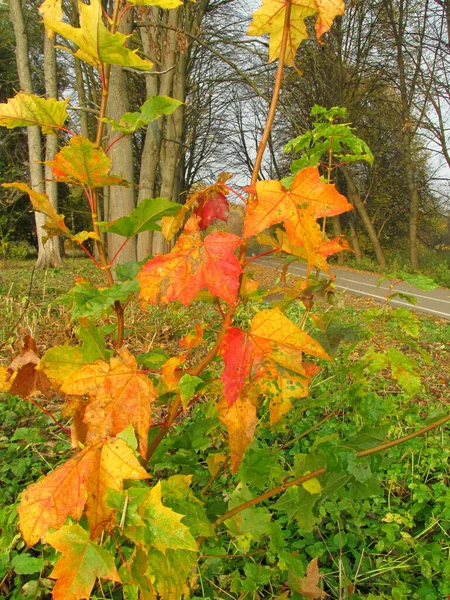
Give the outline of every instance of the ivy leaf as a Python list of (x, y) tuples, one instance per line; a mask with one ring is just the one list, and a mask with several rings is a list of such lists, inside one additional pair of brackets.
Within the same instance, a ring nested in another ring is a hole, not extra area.
[(44, 134), (54, 134), (56, 130), (61, 129), (68, 115), (66, 108), (68, 100), (63, 101), (59, 101), (53, 98), (46, 99), (24, 92), (16, 94), (13, 98), (7, 99), (7, 103), (0, 104), (0, 126), (10, 128), (29, 126), (41, 126)]
[(80, 526), (76, 524), (63, 527), (57, 531), (46, 536), (45, 541), (51, 545), (62, 554), (49, 577), (58, 580), (51, 594), (55, 600), (78, 600), (82, 598), (89, 598), (97, 577), (120, 583), (120, 579), (114, 563), (114, 557), (106, 550), (89, 539), (89, 534)]
[(186, 226), (185, 231), (179, 238), (176, 244), (169, 254), (156, 256), (148, 261), (144, 266), (138, 277), (141, 287), (140, 297), (145, 301), (153, 305), (158, 304), (165, 304), (177, 300), (186, 305), (190, 305), (199, 292), (204, 288), (214, 295), (222, 299), (229, 304), (236, 305), (239, 287), (239, 277), (242, 272), (242, 268), (234, 252), (241, 243), (241, 238), (234, 234), (223, 232), (215, 232), (208, 235), (202, 240), (197, 222), (198, 217), (191, 217)]
[(219, 419), (226, 427), (228, 434), (231, 458), (231, 463), (230, 467), (232, 472), (237, 472), (247, 447), (253, 440), (257, 422), (256, 407), (247, 399), (237, 398), (230, 407), (228, 403), (224, 398), (218, 404)]
[[(159, 96), (155, 95), (147, 99), (137, 112), (128, 112), (122, 115), (119, 122), (108, 118), (103, 118), (102, 121), (111, 125), (113, 131), (119, 131), (125, 134), (129, 134), (134, 132), (138, 129), (154, 121), (163, 115), (170, 115), (184, 102), (165, 96)], [(139, 4), (141, 3), (130, 2), (133, 4)]]
[[(229, 406), (233, 405), (247, 382), (262, 381), (262, 385), (269, 389), (276, 385), (279, 393), (275, 395), (286, 400), (307, 397), (308, 373), (302, 364), (303, 352), (320, 358), (329, 359), (328, 355), (318, 342), (293, 323), (278, 309), (267, 309), (256, 314), (252, 321), (250, 331), (246, 333), (235, 327), (229, 329), (222, 342), (220, 350), (225, 363), (222, 379), (224, 386), (224, 394)], [(275, 404), (274, 410), (279, 410)]]
[(160, 231), (161, 228), (158, 222), (166, 215), (174, 215), (181, 209), (181, 205), (163, 198), (159, 197), (154, 199), (147, 199), (143, 200), (126, 216), (115, 220), (109, 223), (101, 223), (102, 230), (108, 233), (114, 233), (129, 238), (142, 232), (151, 230)]
[(117, 185), (123, 185), (127, 183), (123, 178), (115, 176), (109, 175), (109, 171), (111, 166), (111, 159), (105, 154), (104, 150), (100, 148), (83, 136), (75, 136), (70, 139), (69, 144), (56, 154), (55, 158), (51, 161), (47, 161), (43, 164), (50, 166), (56, 181), (73, 183), (79, 185), (84, 185), (90, 187), (99, 187)]
[(109, 439), (87, 447), (38, 482), (31, 485), (23, 492), (21, 502), (18, 509), (20, 529), (24, 539), (29, 546), (35, 545), (51, 528), (59, 528), (69, 515), (76, 520), (80, 519), (86, 506), (91, 532), (99, 536), (102, 530), (98, 525), (102, 522), (107, 522), (113, 512), (106, 504), (105, 495), (108, 488), (121, 490), (125, 479), (145, 479), (149, 477), (136, 458), (132, 449), (128, 447), (124, 441), (119, 439)]
[(78, 5), (80, 27), (74, 27), (63, 20), (62, 0), (45, 0), (40, 8), (46, 29), (53, 34), (57, 33), (63, 38), (75, 44), (79, 49), (74, 53), (67, 47), (63, 48), (78, 58), (99, 69), (106, 63), (121, 65), (137, 69), (148, 71), (153, 67), (153, 63), (142, 59), (133, 51), (125, 47), (125, 43), (129, 36), (117, 32), (112, 34), (103, 23), (102, 16), (102, 9), (100, 0), (92, 0), (88, 5), (79, 0)]
[[(344, 0), (292, 0), (289, 33), (285, 61), (287, 65), (294, 65), (296, 52), (299, 46), (308, 36), (305, 19), (317, 14), (315, 29), (316, 36), (319, 41), (321, 36), (329, 30), (336, 15), (344, 15)], [(247, 32), (250, 35), (258, 36), (270, 33), (269, 56), (269, 62), (276, 60), (280, 55), (281, 43), (285, 20), (286, 0), (262, 0), (262, 6), (253, 15), (253, 19)]]
[(153, 385), (149, 378), (139, 373), (136, 360), (125, 348), (121, 348), (109, 362), (98, 360), (91, 364), (85, 365), (71, 376), (62, 386), (62, 392), (69, 395), (92, 396), (85, 409), (84, 421), (88, 427), (86, 442), (91, 443), (119, 434), (130, 424), (135, 428), (139, 441), (139, 451), (142, 456), (146, 454), (148, 442), (148, 432), (151, 420), (151, 404), (156, 399), (157, 395)]
[(64, 215), (58, 214), (50, 202), (49, 197), (45, 194), (37, 192), (25, 184), (18, 182), (12, 183), (2, 184), (3, 187), (8, 188), (16, 188), (28, 194), (31, 202), (35, 211), (46, 215), (48, 220), (45, 227), (50, 236), (62, 234), (63, 235), (70, 236), (69, 230), (64, 222)]

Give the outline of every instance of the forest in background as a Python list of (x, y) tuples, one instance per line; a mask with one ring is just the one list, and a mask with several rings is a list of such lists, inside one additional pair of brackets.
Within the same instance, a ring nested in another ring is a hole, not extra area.
[[(345, 234), (355, 254), (340, 258), (367, 267), (374, 261), (382, 268), (394, 260), (408, 261), (410, 269), (431, 267), (432, 274), (442, 285), (450, 285), (449, 141), (450, 3), (446, 0), (358, 0), (347, 3), (345, 17), (338, 17), (319, 50), (311, 38), (297, 52), (295, 67), (285, 75), (278, 114), (269, 142), (269, 150), (261, 170), (261, 179), (284, 178), (297, 154), (283, 151), (287, 141), (312, 129), (311, 109), (315, 105), (344, 107), (356, 135), (368, 144), (374, 156), (373, 164), (362, 161), (333, 169), (333, 181), (356, 208), (352, 213), (330, 219), (327, 225), (333, 235)], [(142, 199), (161, 196), (184, 204), (190, 191), (214, 182), (223, 169), (233, 173), (231, 184), (238, 188), (247, 185), (267, 109), (275, 66), (266, 62), (267, 40), (245, 36), (251, 10), (242, 0), (200, 0), (167, 12), (155, 7), (137, 7), (127, 13), (120, 26), (124, 34), (135, 30), (128, 44), (156, 64), (154, 71), (142, 74), (131, 68), (112, 67), (108, 113), (115, 119), (157, 94), (170, 96), (184, 103), (183, 107), (128, 136), (107, 127), (102, 142), (112, 159), (112, 170), (134, 185), (115, 188), (102, 196), (100, 220), (112, 220), (129, 213)], [(96, 128), (101, 83), (94, 68), (48, 42), (42, 32), (37, 2), (12, 0), (0, 3), (0, 102), (14, 95), (14, 90), (24, 89), (46, 97), (69, 98), (70, 129), (88, 137)], [(38, 160), (51, 160), (58, 149), (56, 136), (42, 136), (34, 127), (33, 158), (29, 158), (30, 144), (26, 130), (1, 129), (0, 134), (1, 182), (29, 179), (29, 167), (35, 170), (31, 177), (65, 216), (69, 226), (84, 230), (88, 221), (79, 192), (68, 184), (51, 182)], [(0, 190), (0, 253), (3, 260), (28, 257), (39, 244), (27, 196), (16, 190)], [(169, 250), (166, 242), (158, 232), (144, 232), (126, 246), (119, 260), (126, 262)], [(55, 238), (39, 246), (38, 266), (58, 265), (65, 251)], [(73, 25), (79, 22), (77, 5), (67, 2)], [(108, 250), (111, 256), (117, 251), (117, 236), (109, 235)], [(239, 205), (233, 225), (239, 227)], [(39, 229), (46, 217), (37, 215)], [(24, 75), (28, 58), (29, 76)]]

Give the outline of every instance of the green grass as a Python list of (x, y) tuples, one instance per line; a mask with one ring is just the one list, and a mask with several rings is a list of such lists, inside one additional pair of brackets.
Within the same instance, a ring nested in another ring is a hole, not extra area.
[[(329, 478), (320, 479), (326, 490), (312, 506), (300, 506), (307, 493), (300, 487), (259, 505), (205, 542), (192, 597), (248, 599), (302, 598), (298, 593), (288, 597), (286, 583), (296, 576), (301, 577), (310, 559), (318, 557), (324, 587), (332, 600), (445, 600), (450, 592), (450, 446), (447, 428), (432, 431), (423, 439), (417, 439), (365, 460), (354, 461), (352, 448), (409, 434), (449, 410), (450, 323), (436, 318), (409, 313), (410, 317), (390, 308), (384, 317), (379, 308), (366, 309), (361, 301), (349, 299), (347, 306), (307, 321), (308, 331), (337, 356), (312, 381), (308, 399), (298, 402), (286, 419), (274, 428), (268, 426), (267, 406), (261, 405), (258, 437), (249, 449), (236, 476), (224, 469), (201, 498), (211, 519), (225, 511), (228, 503), (243, 497), (254, 497), (285, 478), (294, 476), (307, 455), (309, 461), (326, 451)], [(28, 402), (5, 394), (0, 405), (0, 596), (6, 600), (49, 599), (52, 581), (48, 578), (56, 558), (51, 548), (41, 545), (26, 550), (16, 529), (16, 510), (22, 489), (62, 462), (70, 451), (67, 438), (49, 417)], [(0, 307), (0, 325), (4, 342), (16, 344), (20, 327), (33, 333), (41, 353), (54, 344), (75, 343), (74, 329), (69, 310), (54, 301), (57, 295), (67, 291), (75, 275), (97, 281), (86, 260), (69, 260), (66, 268), (45, 272), (35, 272), (30, 292), (31, 263), (22, 263), (1, 272), (0, 286), (6, 300)], [(154, 482), (178, 473), (192, 476), (192, 488), (198, 495), (210, 478), (204, 458), (227, 449), (213, 400), (200, 405), (186, 416), (187, 427), (180, 423), (155, 453)], [(218, 326), (216, 314), (209, 305), (201, 304), (186, 308), (175, 304), (165, 308), (151, 308), (143, 313), (135, 300), (128, 305), (128, 345), (135, 354), (162, 346), (171, 356), (179, 352), (178, 340), (201, 318), (213, 321), (206, 334), (211, 341)], [(421, 383), (416, 393), (410, 395), (387, 367), (374, 373), (362, 362), (370, 346), (381, 353), (393, 348), (415, 363)], [(261, 305), (248, 303), (238, 309), (237, 324), (245, 328)], [(121, 589), (105, 585), (92, 597), (124, 599)], [(304, 320), (303, 305), (294, 302), (286, 313), (295, 323)], [(67, 425), (58, 403), (49, 403), (46, 408)]]

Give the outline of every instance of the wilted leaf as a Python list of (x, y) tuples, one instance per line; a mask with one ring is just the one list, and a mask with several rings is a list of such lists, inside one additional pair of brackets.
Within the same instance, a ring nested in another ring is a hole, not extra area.
[(146, 302), (153, 304), (166, 304), (177, 299), (184, 304), (189, 305), (203, 288), (232, 305), (236, 305), (239, 286), (239, 277), (242, 272), (242, 268), (234, 253), (242, 240), (236, 235), (223, 232), (215, 232), (208, 235), (202, 240), (195, 217), (189, 220), (183, 233), (170, 253), (165, 255), (159, 255), (149, 260), (144, 266), (138, 277), (141, 287), (140, 297)]
[(10, 364), (7, 369), (10, 380), (9, 392), (26, 399), (36, 393), (39, 393), (47, 397), (51, 397), (51, 385), (49, 380), (45, 374), (38, 371), (37, 367), (39, 363), (39, 358), (33, 350), (27, 350), (24, 354), (17, 356)]
[(105, 154), (104, 150), (100, 148), (83, 136), (75, 136), (70, 139), (70, 143), (57, 153), (54, 159), (43, 163), (51, 167), (54, 176), (57, 181), (66, 182), (93, 187), (99, 187), (117, 185), (123, 185), (127, 183), (123, 178), (115, 176), (109, 175), (109, 171), (111, 166), (111, 159)]
[(58, 580), (51, 594), (55, 600), (79, 600), (83, 598), (89, 598), (93, 587), (97, 578), (101, 578), (116, 582), (121, 582), (114, 563), (114, 557), (106, 550), (89, 539), (89, 534), (78, 524), (63, 527), (57, 531), (46, 536), (45, 541), (63, 555), (58, 560), (50, 576), (50, 578)]
[(154, 199), (147, 199), (143, 200), (126, 216), (115, 220), (109, 223), (102, 223), (102, 229), (108, 233), (114, 233), (129, 238), (142, 232), (151, 230), (160, 231), (161, 229), (159, 222), (165, 215), (173, 215), (182, 209), (180, 205), (164, 198), (159, 197)]
[(98, 360), (82, 367), (67, 380), (62, 387), (63, 392), (70, 395), (91, 396), (91, 400), (87, 403), (84, 421), (88, 425), (87, 443), (93, 443), (119, 433), (130, 424), (135, 428), (139, 441), (139, 450), (142, 457), (146, 454), (148, 442), (148, 432), (151, 420), (151, 405), (157, 396), (153, 385), (149, 378), (142, 374), (138, 373), (138, 367), (135, 359), (125, 348), (121, 348), (109, 362)]
[(231, 471), (236, 473), (241, 462), (247, 447), (253, 440), (255, 430), (257, 422), (256, 408), (249, 400), (245, 399), (237, 398), (235, 402), (230, 406), (226, 399), (222, 399), (219, 403), (218, 407), (219, 413), (219, 419), (225, 426), (228, 432), (231, 460)]
[[(45, 227), (48, 231), (50, 225), (53, 236), (60, 234), (68, 236), (71, 235), (64, 221), (64, 215), (58, 214), (50, 202), (49, 197), (45, 194), (40, 193), (35, 191), (25, 184), (24, 183), (14, 182), (16, 183), (1, 184), (7, 188), (16, 188), (28, 194), (31, 202), (35, 211), (45, 214), (47, 216), (48, 220)], [(49, 233), (49, 237), (51, 237), (50, 232)]]
[[(308, 36), (305, 19), (317, 14), (315, 29), (316, 36), (319, 41), (321, 36), (329, 30), (336, 15), (344, 15), (344, 0), (292, 0), (288, 41), (285, 59), (286, 65), (294, 65), (296, 52), (299, 46)], [(285, 18), (286, 0), (262, 0), (262, 6), (253, 15), (253, 19), (247, 32), (250, 35), (258, 36), (270, 33), (269, 58), (269, 63), (280, 56), (280, 50)]]
[(59, 528), (69, 515), (76, 520), (80, 519), (87, 505), (88, 517), (92, 533), (99, 537), (102, 530), (98, 525), (110, 518), (113, 511), (106, 506), (105, 495), (107, 488), (122, 490), (123, 479), (145, 479), (149, 477), (136, 458), (133, 451), (123, 440), (110, 439), (86, 448), (38, 482), (31, 485), (24, 490), (18, 511), (20, 528), (24, 539), (29, 546), (35, 545), (51, 528)]
[(318, 585), (320, 581), (320, 576), (318, 568), (318, 558), (316, 557), (307, 565), (306, 577), (300, 577), (291, 573), (289, 577), (289, 586), (293, 592), (294, 591), (311, 600), (317, 600), (329, 596), (319, 588)]
[[(181, 101), (165, 96), (152, 96), (141, 106), (139, 111), (135, 112), (128, 112), (122, 115), (119, 122), (108, 118), (101, 119), (106, 123), (110, 124), (113, 130), (128, 134), (132, 133), (138, 129), (156, 120), (162, 115), (171, 115), (179, 106), (183, 104)], [(130, 2), (134, 5), (139, 3)]]
[(63, 101), (59, 101), (53, 98), (46, 99), (24, 92), (18, 93), (14, 98), (7, 99), (7, 103), (0, 104), (0, 126), (10, 128), (29, 126), (41, 126), (43, 133), (51, 134), (62, 127), (68, 115), (66, 108), (68, 100)]
[(153, 67), (152, 63), (139, 57), (136, 52), (125, 47), (125, 42), (129, 37), (118, 32), (112, 34), (103, 23), (101, 0), (92, 0), (88, 5), (79, 0), (78, 5), (80, 27), (74, 27), (63, 20), (62, 0), (45, 0), (40, 8), (46, 29), (51, 32), (59, 34), (62, 38), (74, 43), (79, 49), (74, 53), (67, 47), (63, 47), (78, 58), (99, 69), (106, 63), (115, 64), (148, 71)]

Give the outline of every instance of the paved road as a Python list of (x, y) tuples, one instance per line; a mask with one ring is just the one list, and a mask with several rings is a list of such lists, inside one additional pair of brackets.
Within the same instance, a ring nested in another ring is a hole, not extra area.
[[(413, 305), (399, 298), (392, 299), (388, 302), (394, 306), (400, 306), (427, 313), (450, 320), (450, 289), (439, 288), (431, 291), (424, 291), (406, 283), (402, 282), (395, 287), (395, 291), (403, 292), (415, 296), (417, 304)], [(385, 281), (378, 288), (377, 284), (381, 275), (362, 272), (335, 267), (331, 268), (336, 277), (335, 284), (337, 289), (348, 292), (355, 295), (371, 297), (380, 302), (384, 302), (389, 289), (389, 281)], [(254, 261), (261, 265), (276, 269), (281, 265), (282, 260), (266, 257)], [(306, 275), (306, 269), (304, 265), (299, 263), (293, 263), (289, 268), (289, 273), (296, 275)]]

